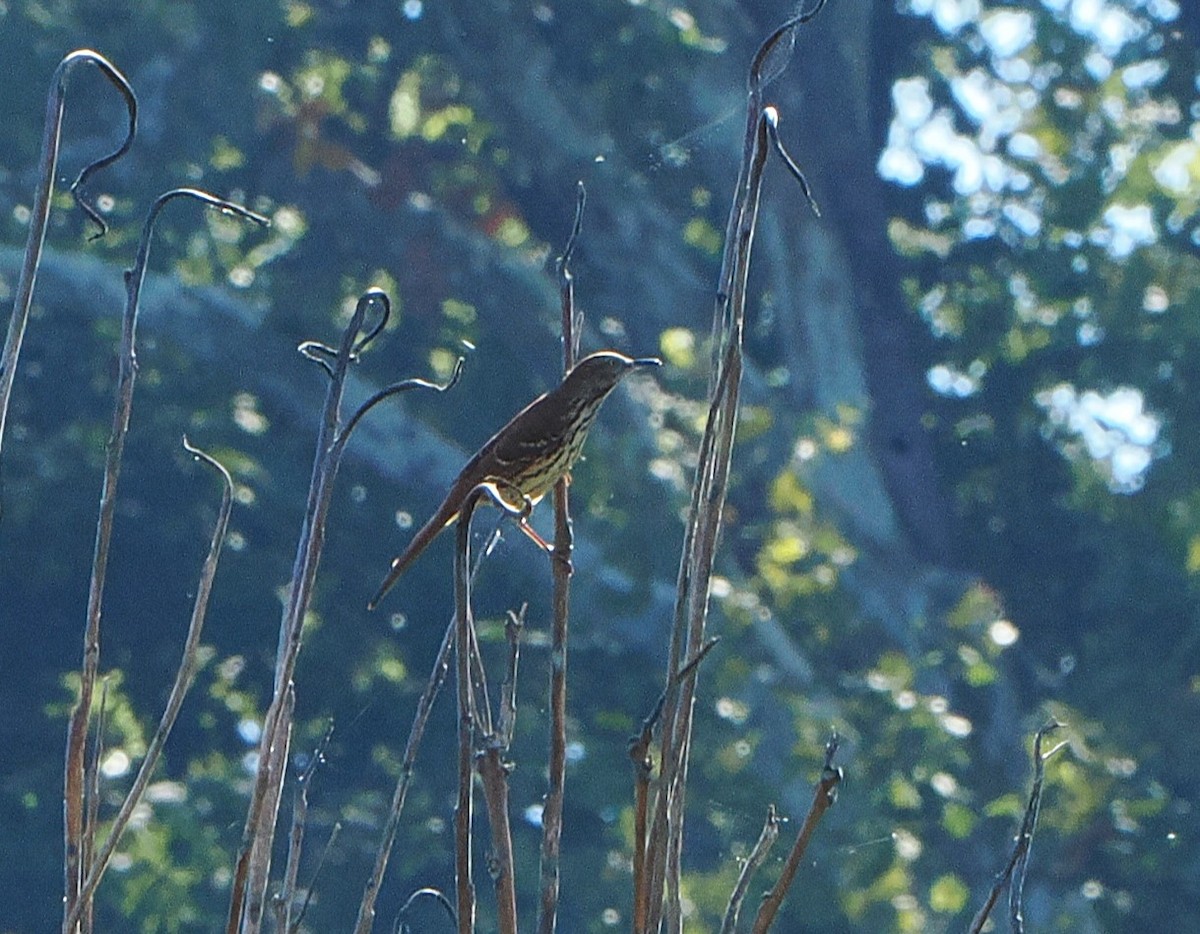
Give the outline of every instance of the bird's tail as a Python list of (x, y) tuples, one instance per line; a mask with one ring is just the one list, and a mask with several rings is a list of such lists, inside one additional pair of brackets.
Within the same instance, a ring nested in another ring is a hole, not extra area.
[(389, 571), (372, 599), (368, 602), (368, 610), (374, 610), (382, 599), (395, 584), (398, 579), (442, 530), (456, 518), (457, 513), (449, 503), (444, 503), (442, 508), (416, 533), (405, 550), (392, 561)]
[(404, 561), (407, 552), (393, 559), (389, 572), (382, 582), (376, 593), (367, 604), (368, 611), (373, 611), (384, 597), (390, 590), (411, 561)]

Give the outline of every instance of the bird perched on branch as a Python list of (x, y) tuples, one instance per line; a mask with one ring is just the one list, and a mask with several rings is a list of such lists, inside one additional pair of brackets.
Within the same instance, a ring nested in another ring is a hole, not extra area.
[[(658, 358), (631, 358), (615, 351), (599, 351), (580, 360), (557, 387), (534, 400), (501, 428), (464, 466), (438, 510), (415, 535), (405, 550), (392, 561), (391, 568), (367, 608), (374, 609), (401, 575), (443, 529), (455, 521), (472, 490), (490, 482), (503, 501), (517, 513), (537, 503), (574, 464), (601, 405), (624, 377), (639, 367), (660, 365)], [(521, 527), (545, 548), (547, 544), (521, 518)]]

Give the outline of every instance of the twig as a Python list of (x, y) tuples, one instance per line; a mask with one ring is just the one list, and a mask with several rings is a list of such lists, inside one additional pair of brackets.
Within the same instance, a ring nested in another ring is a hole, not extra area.
[(91, 175), (121, 158), (132, 145), (136, 133), (137, 99), (127, 80), (105, 57), (91, 50), (81, 49), (72, 52), (62, 59), (54, 73), (47, 102), (39, 166), (39, 182), (34, 194), (25, 253), (15, 292), (14, 305), (0, 362), (0, 450), (2, 448), (13, 383), (29, 315), (35, 283), (45, 239), (57, 167), (68, 76), (78, 63), (94, 64), (120, 94), (125, 102), (129, 119), (126, 137), (117, 150), (91, 163), (82, 170), (70, 189), (77, 204), (98, 227), (100, 236), (107, 229), (104, 221), (83, 197), (82, 186)]
[(743, 864), (724, 917), (720, 934), (736, 934), (739, 915), (752, 878), (765, 861), (779, 834), (780, 819), (777, 815), (774, 805), (769, 805), (763, 828), (755, 845)]
[[(443, 892), (435, 888), (427, 887), (416, 890), (411, 894), (399, 911), (398, 918), (402, 917), (420, 897), (430, 897), (443, 907), (446, 913), (457, 928), (457, 921), (453, 905)], [(398, 926), (401, 934), (405, 934), (410, 930), (406, 924), (400, 923)]]
[(299, 912), (289, 928), (287, 934), (293, 934), (300, 929), (312, 899), (319, 878), (329, 852), (332, 850), (341, 831), (342, 826), (341, 822), (335, 822), (331, 829), (330, 834), (323, 847), (311, 880), (308, 886)]
[(634, 765), (635, 807), (635, 822), (633, 868), (633, 930), (637, 932), (646, 930), (650, 880), (647, 873), (647, 849), (649, 793), (653, 764), (650, 752), (654, 731), (662, 715), (668, 694), (684, 679), (691, 677), (704, 657), (720, 640), (713, 637), (674, 675), (669, 679), (650, 714), (644, 719), (640, 733), (629, 742), (629, 755)]
[(473, 934), (475, 921), (476, 901), (473, 879), (472, 855), (474, 748), (476, 736), (477, 722), (471, 679), (471, 651), (473, 622), (471, 605), (470, 550), (470, 524), (473, 513), (485, 491), (483, 487), (475, 487), (467, 497), (457, 521), (454, 563), (456, 679), (458, 736), (458, 794), (455, 811), (456, 893), (458, 934)]
[(1028, 857), (1040, 810), (1043, 787), (1045, 761), (1066, 745), (1063, 741), (1044, 754), (1041, 750), (1043, 738), (1050, 733), (1065, 726), (1057, 721), (1051, 721), (1036, 732), (1033, 751), (1034, 779), (1024, 816), (1009, 859), (1004, 869), (998, 875), (984, 904), (971, 922), (967, 934), (980, 934), (1000, 894), (1015, 876), (1010, 893), (1010, 922), (1014, 934), (1020, 934), (1023, 930), (1023, 920), (1021, 916), (1021, 899)]
[[(540, 871), (540, 894), (537, 927), (538, 934), (553, 934), (556, 928), (560, 872), (566, 764), (566, 704), (571, 562), (573, 550), (573, 533), (569, 507), (569, 485), (566, 476), (556, 482), (553, 493), (555, 520), (549, 697), (550, 729), (548, 760), (548, 786), (542, 812), (542, 833)], [(564, 376), (574, 367), (582, 328), (574, 306), (573, 276), (569, 264), (581, 232), (586, 193), (583, 183), (578, 182), (574, 224), (559, 264), (563, 360)]]
[(570, 371), (578, 357), (583, 328), (583, 315), (575, 308), (573, 285), (574, 279), (570, 264), (582, 233), (582, 225), (587, 196), (585, 184), (581, 180), (577, 182), (576, 205), (572, 229), (558, 263), (562, 320), (562, 333), (564, 372)]
[(262, 224), (268, 223), (266, 219), (245, 208), (195, 189), (182, 188), (169, 191), (159, 196), (148, 211), (143, 227), (134, 266), (125, 275), (126, 299), (119, 353), (119, 370), (111, 433), (108, 441), (89, 589), (79, 701), (69, 723), (64, 772), (65, 842), (67, 882), (64, 904), (64, 934), (69, 934), (71, 927), (66, 922), (78, 903), (83, 871), (79, 858), (82, 827), (73, 811), (73, 802), (82, 798), (83, 752), (86, 740), (100, 653), (100, 621), (115, 509), (116, 493), (130, 417), (137, 369), (136, 354), (136, 329), (141, 289), (145, 278), (154, 229), (162, 209), (176, 198), (188, 198)]
[(833, 761), (841, 741), (835, 732), (826, 744), (824, 765), (821, 776), (816, 786), (812, 804), (777, 882), (763, 900), (752, 929), (753, 934), (766, 934), (781, 906), (792, 883), (810, 839), (823, 815), (836, 802), (836, 790), (843, 777), (842, 769), (834, 766)]
[(333, 734), (334, 724), (331, 719), (324, 734), (311, 756), (307, 765), (297, 778), (293, 796), (293, 810), (288, 855), (280, 890), (274, 897), (277, 934), (288, 934), (293, 926), (291, 915), (295, 898), (299, 868), (307, 824), (308, 804), (308, 788), (318, 766), (324, 761), (325, 753)]
[[(286, 708), (302, 640), (303, 624), (310, 602), (323, 547), (332, 489), (344, 450), (354, 428), (368, 411), (384, 399), (411, 388), (449, 389), (423, 380), (406, 380), (380, 391), (363, 404), (343, 426), (340, 412), (348, 368), (372, 339), (382, 331), (390, 313), (390, 302), (384, 292), (371, 288), (359, 300), (337, 350), (315, 342), (302, 343), (300, 353), (320, 364), (330, 378), (320, 425), (304, 521), (293, 566), (290, 589), (280, 626), (273, 697), (266, 714), (259, 749), (259, 762), (234, 876), (226, 925), (226, 934), (256, 934), (260, 927), (278, 812), (279, 792), (287, 759), (291, 720)], [(373, 306), (381, 308), (381, 319), (369, 329), (365, 327), (366, 315)]]
[(194, 458), (217, 471), (222, 482), (222, 498), (210, 541), (209, 550), (202, 566), (180, 663), (160, 721), (132, 785), (114, 819), (104, 843), (94, 858), (89, 860), (87, 874), (81, 887), (77, 903), (66, 919), (69, 927), (79, 917), (81, 908), (90, 902), (91, 897), (102, 878), (124, 831), (147, 787), (187, 694), (194, 680), (198, 664), (198, 651), (210, 595), (232, 508), (233, 484), (228, 471), (210, 455), (192, 445), (185, 436), (183, 446)]
[[(364, 890), (353, 934), (370, 934), (375, 916), (375, 904), (380, 890), (397, 833), (407, 794), (413, 777), (417, 753), (433, 706), (448, 673), (450, 652), (453, 646), (457, 615), (450, 618), (424, 691), (418, 701), (401, 765), (401, 771), (395, 787), (389, 813), (377, 852), (374, 868)], [(476, 574), (483, 557), (488, 552), (485, 547), (472, 571), (472, 577)], [(415, 895), (437, 890), (422, 890)], [(453, 907), (448, 905), (452, 917), (454, 916)], [(438, 897), (445, 898), (439, 891)]]
[[(677, 671), (690, 648), (703, 642), (716, 546), (722, 522), (739, 402), (747, 279), (765, 164), (769, 151), (769, 127), (762, 96), (764, 86), (781, 72), (794, 40), (794, 30), (817, 15), (826, 0), (819, 0), (814, 9), (791, 18), (762, 43), (751, 64), (748, 79), (747, 119), (741, 167), (727, 224), (724, 252), (712, 326), (713, 370), (710, 378), (708, 415), (698, 459), (677, 582), (677, 595), (667, 668), (668, 674)], [(695, 684), (692, 679), (669, 691), (663, 714), (660, 760), (661, 778), (644, 868), (648, 881), (646, 932), (657, 932), (665, 909), (668, 930), (674, 934), (683, 926), (678, 885), (682, 843), (682, 828)]]
[(773, 147), (799, 185), (815, 217), (820, 218), (821, 214), (819, 207), (812, 193), (806, 176), (796, 161), (790, 154), (780, 138), (778, 128), (778, 111), (772, 105), (764, 108), (763, 115), (767, 124), (768, 135)]

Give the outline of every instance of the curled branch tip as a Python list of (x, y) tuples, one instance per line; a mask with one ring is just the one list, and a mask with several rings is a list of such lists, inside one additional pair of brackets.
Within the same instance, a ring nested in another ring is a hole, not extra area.
[(1042, 746), (1043, 740), (1047, 735), (1060, 729), (1065, 728), (1066, 724), (1056, 720), (1051, 720), (1036, 732), (1034, 746), (1034, 757), (1035, 767), (1045, 762), (1066, 745), (1068, 741), (1064, 740), (1058, 743), (1047, 752), (1042, 753)]
[[(354, 429), (364, 416), (379, 403), (392, 396), (414, 389), (428, 389), (441, 393), (451, 389), (459, 382), (466, 359), (460, 356), (456, 361), (454, 369), (448, 381), (444, 385), (420, 378), (410, 378), (393, 384), (378, 391), (359, 407), (340, 434), (336, 443), (340, 445), (344, 445)], [(333, 376), (332, 369), (327, 361), (307, 352), (303, 343), (299, 349), (309, 359), (315, 360)]]
[[(386, 292), (377, 288), (370, 288), (362, 295), (356, 304), (349, 327), (357, 332), (361, 331), (367, 308), (377, 304), (382, 306), (382, 313), (379, 319), (367, 332), (353, 343), (349, 355), (349, 362), (357, 362), (362, 351), (383, 331), (391, 317), (391, 302)], [(302, 343), (296, 348), (301, 355), (321, 366), (332, 379), (335, 374), (331, 361), (337, 358), (339, 351), (329, 345), (311, 339)]]
[(232, 488), (232, 479), (227, 469), (220, 462), (203, 450), (193, 445), (185, 434), (182, 438), (182, 445), (185, 451), (196, 460), (204, 463), (218, 471), (228, 487)]
[(191, 198), (220, 211), (248, 220), (262, 227), (268, 227), (272, 224), (269, 218), (244, 206), (199, 189), (187, 187), (181, 187), (166, 191), (156, 198), (149, 212), (147, 223), (152, 224), (158, 213), (168, 203), (177, 198)]
[[(143, 226), (134, 267), (125, 272), (126, 287), (131, 290), (131, 298), (135, 298), (140, 289), (146, 273), (152, 236), (159, 216), (166, 205), (175, 199), (184, 198), (196, 200), (207, 206), (252, 222), (261, 226), (270, 226), (270, 219), (243, 206), (195, 188), (182, 187), (165, 191), (156, 198), (147, 212)], [(131, 303), (136, 307), (136, 300)]]
[(367, 347), (385, 328), (390, 318), (392, 308), (390, 299), (385, 291), (374, 287), (367, 290), (360, 298), (356, 306), (355, 318), (358, 318), (360, 310), (364, 321), (366, 310), (371, 306), (377, 304), (382, 306), (382, 314), (374, 326), (354, 344), (351, 353), (351, 359), (356, 359), (359, 353)]
[(104, 56), (90, 49), (78, 49), (63, 58), (56, 72), (55, 93), (61, 99), (65, 89), (65, 77), (74, 65), (81, 62), (95, 65), (123, 98), (128, 114), (128, 125), (125, 137), (116, 150), (90, 163), (82, 169), (68, 189), (77, 206), (98, 229), (88, 240), (97, 240), (106, 234), (108, 226), (98, 211), (86, 198), (83, 187), (91, 176), (122, 158), (130, 150), (136, 135), (138, 106), (136, 95), (124, 75)]
[[(783, 23), (761, 44), (752, 62), (748, 78), (748, 86), (750, 91), (757, 94), (782, 73), (790, 60), (794, 46), (795, 28), (812, 20), (820, 13), (827, 0), (818, 0), (811, 10), (800, 12)], [(780, 43), (787, 43), (782, 48)]]
[(775, 107), (769, 106), (764, 109), (762, 118), (766, 126), (769, 138), (777, 154), (781, 157), (789, 171), (798, 182), (807, 201), (814, 215), (819, 218), (821, 214), (819, 207), (812, 193), (806, 177), (800, 167), (787, 150), (779, 136), (778, 125), (778, 112)]
[(405, 902), (398, 914), (398, 922), (397, 929), (403, 931), (407, 930), (407, 926), (401, 926), (402, 922), (399, 921), (410, 909), (419, 898), (426, 897), (434, 899), (445, 911), (453, 924), (457, 927), (457, 916), (454, 906), (446, 895), (438, 889), (431, 887), (426, 887), (414, 891)]
[(582, 223), (584, 211), (586, 204), (586, 188), (583, 181), (579, 180), (577, 184), (577, 195), (574, 219), (572, 229), (562, 254), (558, 259), (557, 264), (561, 275), (569, 276), (568, 268), (576, 246), (582, 231)]

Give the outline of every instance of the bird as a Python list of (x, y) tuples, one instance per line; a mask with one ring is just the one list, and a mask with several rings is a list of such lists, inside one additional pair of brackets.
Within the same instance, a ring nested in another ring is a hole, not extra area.
[[(632, 358), (616, 351), (606, 350), (593, 353), (578, 361), (558, 386), (532, 401), (492, 436), (463, 467), (439, 508), (414, 536), (403, 552), (391, 561), (390, 569), (367, 608), (373, 611), (402, 574), (446, 527), (457, 519), (470, 493), (478, 486), (489, 482), (512, 512), (524, 511), (537, 504), (561, 477), (566, 475), (579, 457), (584, 441), (602, 403), (628, 374), (641, 367), (662, 365), (658, 357)], [(548, 551), (549, 547), (526, 522), (527, 511), (520, 520), (522, 529)]]

